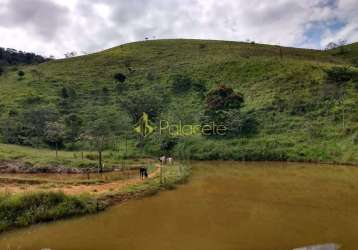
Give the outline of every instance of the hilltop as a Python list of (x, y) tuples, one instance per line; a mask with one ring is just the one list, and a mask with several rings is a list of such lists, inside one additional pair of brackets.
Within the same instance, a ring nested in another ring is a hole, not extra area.
[[(131, 133), (137, 115), (123, 108), (136, 102), (145, 106), (149, 102), (156, 121), (163, 119), (191, 124), (200, 123), (205, 107), (205, 95), (221, 83), (244, 95), (244, 104), (240, 112), (246, 121), (251, 121), (249, 131), (235, 137), (210, 138), (201, 136), (186, 137), (175, 140), (173, 154), (194, 159), (282, 160), (358, 163), (358, 85), (357, 81), (358, 44), (352, 44), (340, 49), (326, 51), (292, 48), (250, 43), (180, 39), (176, 40), (158, 40), (130, 43), (94, 54), (66, 59), (50, 61), (36, 65), (9, 67), (0, 78), (0, 111), (2, 142), (44, 147), (54, 145), (33, 127), (45, 128), (46, 119), (57, 119), (63, 123), (65, 134), (59, 145), (67, 149), (76, 149), (89, 146), (77, 140), (83, 128), (95, 120), (112, 120), (111, 131), (122, 130), (118, 134), (123, 142), (125, 131), (130, 131), (129, 138), (133, 142), (137, 137)], [(153, 137), (147, 141), (144, 150), (149, 154), (158, 155), (162, 153), (159, 144), (169, 139)], [(24, 76), (18, 73), (23, 70)]]

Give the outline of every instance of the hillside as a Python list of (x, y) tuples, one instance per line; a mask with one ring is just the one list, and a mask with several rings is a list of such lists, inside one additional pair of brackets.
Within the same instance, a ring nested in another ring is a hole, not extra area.
[[(357, 76), (358, 44), (348, 45), (343, 53), (336, 51), (323, 51), (234, 42), (193, 40), (155, 40), (127, 44), (94, 54), (10, 69), (0, 77), (0, 111), (2, 142), (45, 147), (54, 145), (44, 139), (38, 128), (43, 128), (46, 119), (57, 119), (63, 123), (65, 134), (59, 145), (70, 150), (87, 146), (77, 139), (83, 128), (94, 121), (101, 120), (112, 121), (111, 131), (120, 130), (117, 134), (122, 138), (126, 131), (130, 131), (129, 138), (134, 141), (136, 136), (131, 133), (137, 115), (127, 111), (124, 107), (134, 101), (142, 102), (144, 107), (148, 101), (157, 109), (150, 108), (156, 122), (163, 119), (174, 122), (180, 120), (186, 124), (199, 124), (205, 107), (205, 96), (209, 90), (221, 84), (231, 87), (242, 94), (245, 102), (240, 115), (251, 122), (250, 131), (241, 135), (233, 137), (210, 138), (199, 136), (179, 138), (172, 154), (195, 159), (281, 160), (358, 163), (358, 89)], [(161, 154), (159, 145), (163, 138), (151, 137), (146, 143), (144, 150), (155, 155)], [(181, 80), (185, 84), (189, 83), (189, 87), (178, 92), (173, 86)], [(19, 70), (25, 72), (24, 77), (18, 74)]]

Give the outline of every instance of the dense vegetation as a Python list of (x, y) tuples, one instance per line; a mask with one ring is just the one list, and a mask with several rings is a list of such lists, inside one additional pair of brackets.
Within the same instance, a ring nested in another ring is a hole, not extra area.
[[(225, 136), (196, 136), (172, 138), (153, 134), (137, 145), (144, 152), (158, 155), (164, 152), (187, 158), (201, 159), (281, 160), (320, 161), (358, 163), (358, 43), (326, 51), (309, 50), (247, 43), (193, 40), (158, 40), (126, 44), (100, 53), (20, 67), (16, 70), (5, 72), (0, 78), (1, 142), (38, 147), (46, 147), (72, 149), (93, 149), (100, 154), (104, 149), (114, 150), (116, 145), (115, 141), (123, 142), (127, 138), (133, 142), (138, 141), (133, 129), (142, 113), (146, 112), (157, 125), (163, 118), (171, 123), (200, 124), (214, 120), (227, 122), (233, 129)], [(215, 92), (228, 94), (230, 102), (213, 99)]]
[(0, 47), (0, 75), (5, 72), (4, 71), (6, 66), (22, 65), (29, 64), (35, 64), (42, 63), (49, 60), (49, 59), (42, 57), (42, 56), (31, 53), (20, 51), (14, 50), (16, 49), (7, 48), (7, 49)]

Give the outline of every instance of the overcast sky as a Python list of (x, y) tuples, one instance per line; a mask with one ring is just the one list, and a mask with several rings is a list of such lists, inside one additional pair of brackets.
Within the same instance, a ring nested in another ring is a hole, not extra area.
[(194, 38), (243, 41), (250, 39), (260, 43), (279, 44), (289, 46), (316, 48), (323, 48), (328, 42), (340, 39), (345, 39), (349, 42), (358, 42), (358, 5), (357, 0), (0, 0), (0, 47), (7, 47), (39, 53), (46, 56), (51, 55), (62, 57), (65, 52), (73, 51), (82, 52), (94, 52), (128, 42), (143, 40), (147, 37), (159, 39), (168, 38)]

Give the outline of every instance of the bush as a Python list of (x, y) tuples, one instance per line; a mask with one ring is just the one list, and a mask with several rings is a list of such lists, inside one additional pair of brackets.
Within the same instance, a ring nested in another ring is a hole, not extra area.
[(183, 94), (187, 92), (191, 89), (192, 85), (192, 80), (190, 77), (182, 75), (174, 75), (170, 77), (170, 80), (172, 87), (173, 92), (177, 94)]
[(330, 83), (337, 83), (339, 84), (347, 82), (353, 79), (356, 79), (358, 75), (358, 73), (352, 70), (351, 68), (347, 67), (333, 67), (325, 71), (327, 75), (327, 81)]
[(19, 73), (17, 73), (20, 79), (21, 79), (25, 76), (25, 72), (21, 70), (19, 71), (17, 72)]
[(233, 89), (224, 85), (219, 85), (218, 87), (212, 90), (207, 94), (206, 101), (207, 110), (219, 110), (236, 109), (240, 109), (244, 101), (243, 95), (240, 93), (235, 93)]
[(121, 73), (118, 73), (114, 75), (115, 80), (122, 83), (125, 82), (126, 78), (126, 76), (125, 75)]
[[(238, 134), (241, 121), (240, 109), (243, 105), (244, 99), (241, 93), (236, 92), (230, 87), (223, 85), (219, 85), (218, 87), (212, 90), (207, 94), (206, 99), (206, 105), (204, 113), (201, 119), (202, 125), (209, 124), (214, 121), (216, 124), (225, 126), (230, 132), (225, 134), (228, 135), (233, 136)], [(213, 130), (212, 133), (208, 133), (212, 136), (215, 134)]]

